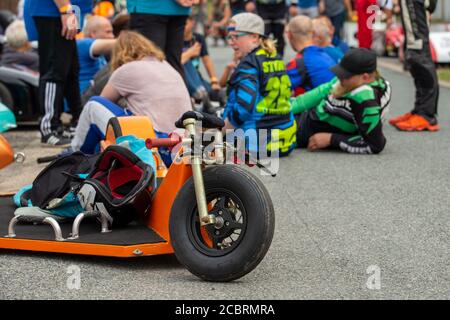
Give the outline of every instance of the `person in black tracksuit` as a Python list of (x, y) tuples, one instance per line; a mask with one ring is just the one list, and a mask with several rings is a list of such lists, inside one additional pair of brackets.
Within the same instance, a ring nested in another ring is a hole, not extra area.
[(437, 115), (439, 92), (439, 85), (435, 65), (432, 59), (429, 36), (429, 21), (428, 12), (431, 13), (436, 9), (437, 0), (400, 0), (402, 22), (405, 30), (405, 59), (415, 83), (416, 91), (416, 98), (413, 111), (404, 115), (390, 120), (391, 124), (404, 131), (418, 131), (425, 130), (436, 131), (440, 129), (437, 123)]
[(28, 4), (31, 17), (38, 34), (40, 79), (39, 84), (39, 101), (43, 112), (43, 116), (40, 123), (41, 141), (45, 146), (62, 146), (70, 144), (70, 140), (60, 132), (61, 124), (60, 118), (65, 98), (73, 117), (72, 121), (75, 126), (81, 111), (81, 99), (79, 89), (79, 65), (77, 49), (75, 38), (78, 26), (77, 21), (80, 16), (92, 11), (92, 1), (86, 0), (29, 0)]

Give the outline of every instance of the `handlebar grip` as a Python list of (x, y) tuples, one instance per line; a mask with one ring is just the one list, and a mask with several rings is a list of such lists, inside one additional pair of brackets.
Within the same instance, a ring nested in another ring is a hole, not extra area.
[(57, 159), (58, 157), (58, 155), (54, 155), (54, 156), (43, 157), (37, 158), (37, 163), (39, 164), (51, 162)]
[(146, 147), (149, 149), (162, 147), (166, 147), (170, 148), (175, 146), (181, 142), (181, 137), (177, 135), (173, 136), (169, 137), (171, 138), (158, 138), (152, 139), (150, 138), (146, 140)]

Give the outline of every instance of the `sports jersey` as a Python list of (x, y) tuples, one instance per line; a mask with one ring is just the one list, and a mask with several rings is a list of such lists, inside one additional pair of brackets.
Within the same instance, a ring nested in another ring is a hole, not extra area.
[[(285, 64), (276, 53), (269, 54), (259, 46), (242, 59), (228, 82), (228, 101), (224, 113), (224, 118), (227, 118), (234, 127), (245, 131), (251, 129), (268, 129), (267, 146), (268, 151), (279, 150), (281, 156), (289, 154), (294, 149), (296, 140), (296, 127), (290, 105), (291, 85), (289, 78), (285, 71)], [(247, 143), (248, 149), (254, 153), (261, 149), (256, 140)], [(278, 134), (278, 139), (274, 138)]]
[(299, 127), (303, 125), (309, 125), (310, 135), (321, 132), (327, 132), (332, 133), (331, 143), (331, 147), (342, 150), (349, 153), (362, 154), (372, 154), (381, 152), (384, 148), (386, 141), (382, 131), (382, 118), (384, 118), (387, 112), (391, 96), (391, 88), (389, 82), (380, 77), (379, 79), (369, 84), (361, 86), (339, 98), (335, 98), (331, 93), (334, 86), (338, 84), (337, 77), (328, 83), (324, 84), (292, 101), (292, 107), (295, 114), (306, 112), (308, 123), (299, 123)]
[(79, 78), (80, 92), (82, 93), (86, 90), (93, 80), (96, 73), (103, 67), (107, 64), (106, 59), (102, 56), (93, 56), (92, 51), (92, 47), (96, 39), (88, 38), (85, 38), (77, 40), (77, 47), (80, 67), (79, 72)]
[(324, 49), (317, 46), (309, 46), (304, 49), (292, 60), (287, 64), (287, 73), (291, 81), (294, 97), (299, 95), (333, 79), (334, 75), (330, 70), (336, 63), (324, 50)]
[(339, 63), (342, 58), (343, 58), (344, 54), (341, 49), (331, 45), (329, 46), (323, 48), (323, 49), (333, 60), (336, 64)]

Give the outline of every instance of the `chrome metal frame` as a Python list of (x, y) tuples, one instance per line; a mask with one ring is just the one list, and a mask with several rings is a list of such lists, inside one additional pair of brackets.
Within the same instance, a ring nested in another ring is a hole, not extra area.
[(79, 233), (80, 226), (82, 221), (87, 217), (91, 217), (100, 218), (101, 224), (101, 233), (107, 233), (112, 232), (112, 231), (109, 227), (108, 219), (105, 214), (104, 214), (100, 211), (87, 211), (82, 213), (78, 214), (73, 223), (72, 227), (72, 231), (71, 236), (67, 239), (70, 240), (74, 240), (79, 239), (80, 234)]
[[(58, 241), (63, 241), (67, 240), (63, 238), (61, 229), (59, 224), (55, 219), (51, 217), (39, 218), (33, 217), (36, 221), (34, 222), (46, 224), (50, 225), (53, 229), (55, 234), (55, 240)], [(19, 215), (12, 218), (9, 224), (8, 229), (8, 235), (4, 237), (13, 238), (17, 237), (16, 236), (15, 231), (15, 225), (20, 221), (18, 220), (22, 217), (27, 217)]]
[[(200, 223), (202, 226), (206, 225), (215, 224), (215, 216), (208, 214), (207, 202), (206, 197), (203, 177), (202, 172), (202, 155), (197, 155), (194, 151), (191, 157), (191, 164), (193, 176), (196, 197)], [(195, 126), (196, 120), (191, 118), (183, 121), (183, 125), (189, 133), (190, 139), (183, 139), (183, 142), (187, 144), (191, 147), (196, 133)]]

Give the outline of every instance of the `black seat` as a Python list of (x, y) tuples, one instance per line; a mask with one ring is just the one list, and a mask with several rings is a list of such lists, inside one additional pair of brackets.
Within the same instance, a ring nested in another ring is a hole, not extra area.
[(184, 120), (189, 119), (194, 119), (198, 121), (201, 121), (202, 127), (206, 129), (222, 129), (225, 125), (224, 121), (220, 118), (210, 114), (198, 111), (187, 111), (189, 112), (185, 112), (179, 120), (175, 122), (175, 126), (178, 128), (184, 128), (183, 124)]

